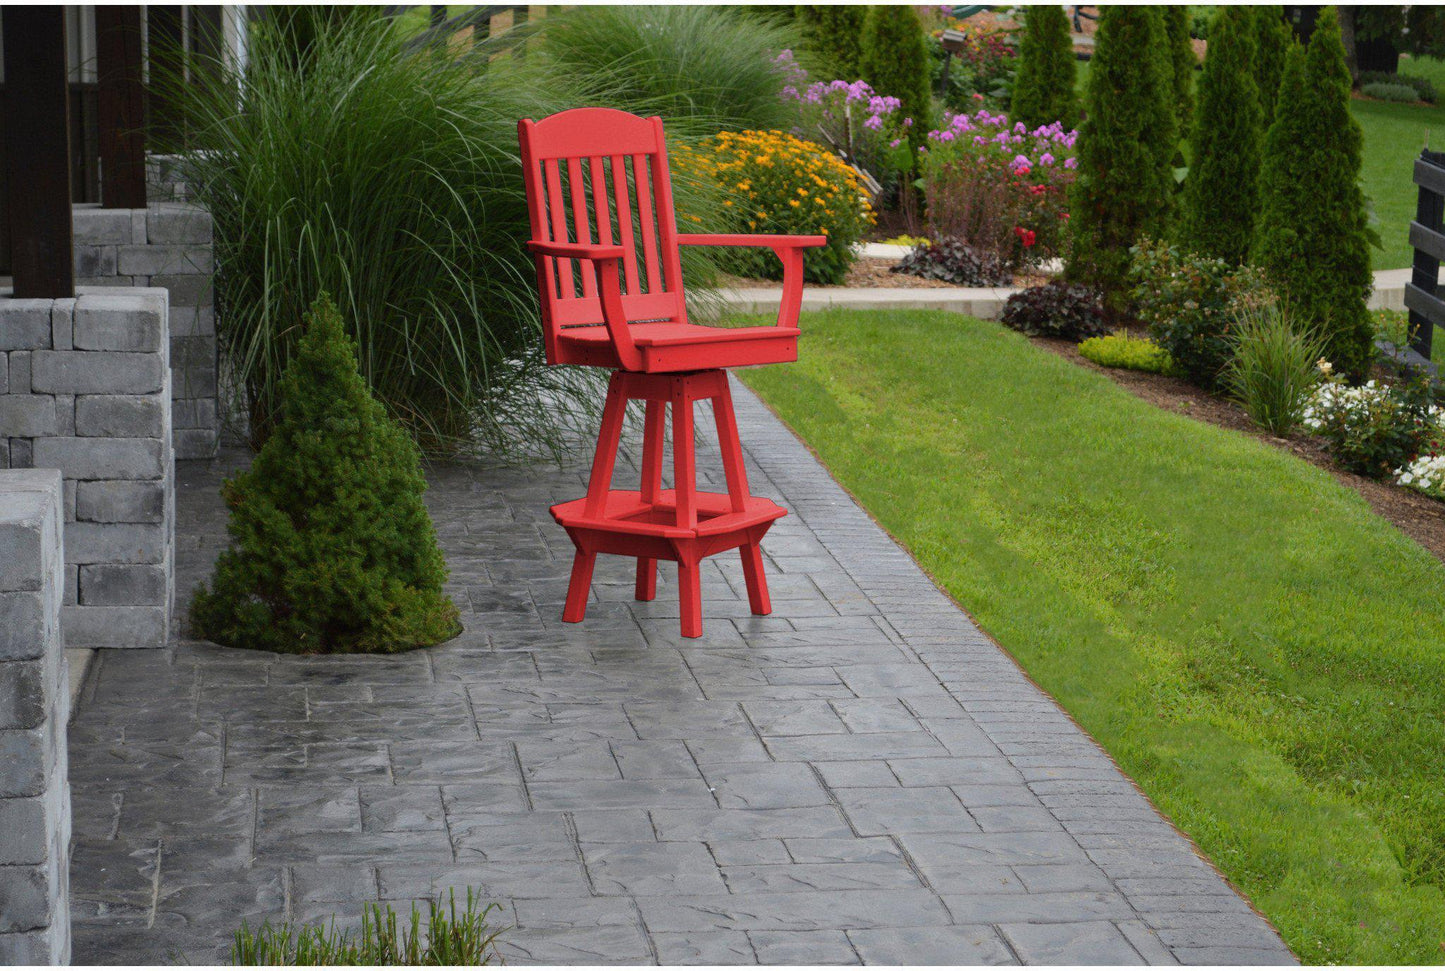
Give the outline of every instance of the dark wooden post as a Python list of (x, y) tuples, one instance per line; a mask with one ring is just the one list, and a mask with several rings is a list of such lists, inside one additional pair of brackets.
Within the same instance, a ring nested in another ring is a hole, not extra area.
[(98, 100), (102, 205), (107, 208), (144, 208), (146, 204), (145, 143), (144, 132), (144, 90), (142, 74), (141, 31), (141, 7), (126, 5), (100, 5), (95, 7), (97, 46)]
[(1405, 298), (1408, 309), (1409, 346), (1426, 359), (1430, 360), (1435, 325), (1445, 326), (1437, 291), (1441, 258), (1445, 258), (1445, 196), (1445, 154), (1424, 149), (1414, 166), (1414, 182), (1418, 185), (1417, 214), (1410, 227), (1409, 240), (1414, 250), (1411, 282), (1406, 288)]
[(184, 43), (183, 8), (177, 5), (149, 5), (146, 9), (150, 73), (149, 110), (152, 130), (167, 151), (178, 146), (183, 134), (183, 122), (180, 116), (180, 107), (173, 102), (174, 88), (181, 78), (184, 67)]
[(7, 6), (0, 11), (3, 21), (6, 98), (5, 148), (14, 289), (16, 298), (67, 298), (74, 295), (73, 245), (70, 173), (65, 11), (61, 6), (26, 6)]

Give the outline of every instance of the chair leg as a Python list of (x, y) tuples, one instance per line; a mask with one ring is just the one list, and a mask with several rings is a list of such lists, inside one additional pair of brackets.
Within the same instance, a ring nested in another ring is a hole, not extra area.
[(721, 390), (714, 398), (714, 417), (731, 505), (734, 512), (742, 512), (749, 494), (749, 486), (726, 373), (720, 375)]
[(695, 529), (697, 525), (693, 406), (693, 400), (689, 393), (687, 377), (675, 378), (671, 403), (672, 407), (674, 470), (674, 484), (676, 500), (676, 526), (685, 529)]
[(682, 636), (690, 638), (700, 637), (702, 633), (700, 574), (698, 559), (684, 555), (678, 559), (678, 579), (680, 602), (680, 624)]
[[(660, 489), (665, 427), (665, 401), (649, 399), (646, 403), (644, 424), (643, 451), (640, 490), (643, 503), (655, 503)], [(651, 601), (656, 597), (656, 559), (639, 557), (637, 561), (635, 595), (638, 601)]]
[(583, 511), (590, 517), (600, 516), (604, 510), (607, 495), (611, 487), (611, 482), (625, 417), (627, 399), (620, 372), (614, 372), (608, 388), (597, 445), (589, 481), (586, 504)]
[(744, 576), (751, 612), (756, 615), (769, 615), (771, 610), (760, 546), (756, 541), (740, 546), (740, 552)]
[(595, 553), (578, 549), (575, 555), (563, 615), (564, 622), (579, 623), (584, 619), (590, 591), (590, 586), (596, 557)]

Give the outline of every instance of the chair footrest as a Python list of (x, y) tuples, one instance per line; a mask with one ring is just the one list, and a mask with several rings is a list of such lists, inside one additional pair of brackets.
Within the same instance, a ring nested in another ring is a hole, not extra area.
[(581, 528), (603, 532), (671, 539), (703, 539), (748, 530), (786, 515), (786, 510), (767, 498), (755, 496), (746, 497), (742, 511), (734, 511), (730, 497), (724, 493), (699, 492), (695, 494), (697, 526), (690, 529), (676, 525), (676, 491), (661, 490), (653, 503), (645, 502), (638, 491), (613, 490), (608, 492), (601, 513), (589, 516), (586, 512), (587, 498), (581, 498), (550, 507), (554, 519), (565, 528)]

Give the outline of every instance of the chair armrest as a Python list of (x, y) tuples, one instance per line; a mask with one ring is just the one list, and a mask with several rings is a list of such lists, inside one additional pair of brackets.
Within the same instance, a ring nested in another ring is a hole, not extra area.
[(567, 242), (530, 241), (526, 244), (535, 254), (557, 258), (566, 258), (596, 261), (623, 258), (625, 251), (621, 245), (588, 244)]
[(822, 235), (779, 235), (757, 234), (678, 234), (677, 239), (680, 245), (739, 246), (750, 246), (791, 249), (823, 246), (827, 244), (827, 237)]
[(588, 244), (565, 242), (529, 241), (527, 245), (537, 259), (540, 286), (550, 286), (543, 271), (543, 257), (585, 260), (591, 263), (596, 277), (598, 298), (607, 330), (619, 362), (624, 370), (635, 371), (641, 368), (642, 356), (631, 333), (622, 303), (621, 284), (619, 276), (619, 264), (626, 251), (622, 245)]
[(770, 248), (783, 263), (783, 288), (776, 325), (797, 327), (803, 291), (803, 252), (804, 248), (824, 246), (829, 241), (824, 235), (713, 234), (678, 234), (678, 243), (685, 245), (753, 246)]

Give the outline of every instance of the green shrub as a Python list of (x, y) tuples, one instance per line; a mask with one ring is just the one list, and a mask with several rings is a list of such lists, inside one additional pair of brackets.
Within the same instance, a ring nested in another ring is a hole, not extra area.
[(1416, 89), (1410, 85), (1376, 82), (1362, 85), (1360, 89), (1363, 95), (1381, 100), (1402, 103), (1414, 103), (1420, 100)]
[(1287, 311), (1277, 303), (1262, 303), (1241, 309), (1236, 315), (1232, 336), (1234, 345), (1232, 358), (1224, 373), (1225, 385), (1255, 423), (1277, 435), (1286, 436), (1299, 426), (1312, 393), (1320, 380), (1318, 365), (1323, 345), (1317, 334), (1296, 329)]
[(821, 60), (828, 76), (852, 81), (861, 78), (862, 33), (868, 10), (867, 5), (836, 4), (832, 5), (798, 5), (796, 19), (804, 48)]
[(363, 965), (414, 966), (467, 966), (500, 963), (494, 945), (501, 931), (491, 929), (486, 921), (496, 904), (478, 910), (480, 899), (468, 888), (466, 905), (459, 914), (454, 892), (449, 893), (449, 908), (443, 908), (436, 900), (428, 901), (428, 913), (425, 920), (416, 905), (412, 906), (409, 926), (398, 926), (397, 915), (390, 905), (371, 903), (364, 907), (359, 935), (338, 931), (333, 921), (329, 928), (314, 924), (271, 926), (268, 922), (253, 932), (245, 922), (235, 935), (229, 963), (234, 966), (354, 966)]
[(1121, 332), (1086, 339), (1080, 343), (1078, 348), (1081, 355), (1091, 361), (1105, 367), (1126, 369), (1166, 375), (1173, 369), (1173, 363), (1167, 351), (1154, 341), (1146, 338), (1136, 338)]
[(1021, 121), (1031, 130), (1059, 121), (1066, 128), (1073, 128), (1077, 119), (1077, 105), (1075, 93), (1076, 59), (1073, 51), (1068, 17), (1061, 5), (1041, 4), (1025, 8), (1023, 38), (1019, 48), (1017, 75), (1012, 88), (1009, 115), (1015, 121)]
[(1234, 269), (1220, 259), (1191, 254), (1163, 242), (1144, 240), (1133, 249), (1129, 276), (1134, 313), (1148, 325), (1152, 336), (1169, 354), (1181, 376), (1206, 389), (1216, 388), (1233, 352), (1232, 324), (1240, 309), (1269, 298), (1260, 274), (1251, 268)]
[(1429, 380), (1425, 374), (1393, 386), (1372, 380), (1357, 386), (1350, 386), (1336, 376), (1331, 375), (1320, 384), (1306, 407), (1302, 421), (1307, 429), (1325, 438), (1330, 452), (1349, 471), (1375, 479), (1386, 479), (1415, 460), (1422, 453), (1438, 449), (1441, 432), (1438, 413), (1433, 407)]
[(578, 103), (605, 104), (663, 116), (673, 134), (681, 134), (688, 119), (693, 131), (785, 128), (791, 120), (790, 109), (780, 100), (784, 76), (774, 68), (773, 59), (781, 50), (798, 46), (795, 30), (750, 16), (745, 8), (693, 5), (642, 6), (632, 5), (577, 6), (541, 21), (542, 47), (547, 69), (580, 93)]
[(889, 270), (893, 272), (946, 282), (956, 286), (973, 287), (1005, 286), (1012, 283), (1013, 275), (1006, 264), (995, 254), (974, 248), (957, 237), (944, 236), (915, 246), (908, 255)]
[(1185, 185), (1179, 237), (1188, 249), (1238, 266), (1246, 261), (1250, 250), (1257, 207), (1261, 131), (1259, 96), (1253, 75), (1255, 56), (1255, 15), (1248, 6), (1221, 6), (1210, 29), (1210, 40), (1200, 85), (1198, 111), (1190, 141), (1192, 162)]
[(862, 35), (861, 74), (877, 94), (900, 98), (902, 114), (913, 119), (909, 137), (916, 149), (921, 144), (926, 132), (932, 127), (932, 105), (929, 87), (930, 63), (921, 22), (914, 8), (906, 5), (876, 5), (869, 8)]
[(1005, 303), (1002, 320), (1005, 325), (1029, 336), (1058, 337), (1078, 341), (1106, 333), (1105, 312), (1097, 292), (1085, 286), (1061, 281), (1052, 281), (1044, 285), (1027, 288), (1011, 295)]
[(448, 573), (423, 498), (426, 486), (417, 449), (369, 391), (356, 368), (356, 349), (331, 298), (323, 295), (310, 310), (296, 355), (283, 376), (282, 409), (275, 430), (249, 468), (228, 482), (223, 491), (231, 516), (228, 528), (233, 545), (219, 557), (210, 585), (196, 590), (190, 618), (196, 635), (225, 645), (293, 653), (394, 652), (437, 643), (459, 632), (457, 609), (441, 589)]
[(1194, 101), (1194, 74), (1199, 64), (1190, 38), (1188, 7), (1172, 5), (1164, 7), (1162, 12), (1169, 49), (1169, 67), (1172, 74), (1174, 106), (1177, 131), (1181, 137), (1186, 137), (1193, 127)]
[(1437, 99), (1437, 93), (1434, 85), (1430, 79), (1419, 76), (1379, 71), (1361, 72), (1356, 82), (1362, 86), (1378, 83), (1409, 86), (1415, 91), (1417, 99), (1433, 104)]
[(1085, 99), (1086, 116), (1078, 140), (1078, 168), (1071, 204), (1072, 246), (1068, 262), (1068, 277), (1095, 286), (1114, 301), (1128, 271), (1129, 248), (1146, 235), (1161, 235), (1168, 225), (1174, 181), (1171, 164), (1177, 145), (1171, 78), (1161, 12), (1156, 7), (1109, 5), (1101, 9)]
[(1256, 51), (1255, 80), (1260, 100), (1262, 130), (1267, 130), (1272, 122), (1285, 60), (1289, 47), (1294, 43), (1292, 29), (1286, 20), (1282, 6), (1273, 5), (1254, 6)]
[[(733, 230), (750, 233), (826, 235), (826, 246), (804, 250), (804, 279), (812, 283), (841, 284), (856, 256), (854, 247), (875, 218), (851, 166), (818, 144), (779, 132), (723, 132), (690, 148), (681, 145), (674, 156), (674, 171), (713, 181), (719, 190), (731, 196), (723, 208), (735, 219)], [(778, 279), (783, 275), (782, 263), (768, 249), (747, 247), (730, 250), (725, 265), (744, 276)], [(692, 217), (684, 213), (679, 218), (685, 221)]]
[(1337, 368), (1356, 381), (1363, 378), (1373, 357), (1372, 335), (1366, 303), (1373, 284), (1370, 268), (1366, 204), (1360, 185), (1363, 134), (1350, 109), (1350, 81), (1334, 8), (1323, 10), (1305, 53), (1292, 47), (1286, 63), (1274, 120), (1266, 139), (1260, 182), (1261, 209), (1257, 221), (1254, 257), (1302, 326), (1325, 334), (1327, 355)]

